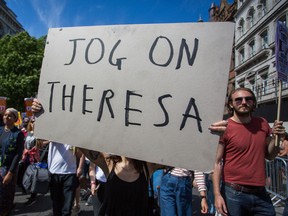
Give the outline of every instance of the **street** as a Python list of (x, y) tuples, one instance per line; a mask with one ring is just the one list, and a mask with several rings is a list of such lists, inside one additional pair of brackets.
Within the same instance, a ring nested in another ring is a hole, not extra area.
[[(14, 200), (15, 204), (15, 206), (12, 212), (11, 211), (11, 216), (17, 215), (18, 216), (52, 216), (52, 204), (49, 193), (44, 195), (38, 195), (35, 202), (28, 206), (23, 205), (28, 199), (31, 196), (28, 194), (23, 194), (21, 190), (17, 187)], [(201, 215), (200, 210), (200, 202), (199, 195), (197, 189), (193, 188), (193, 197), (192, 201), (193, 211), (193, 216), (196, 216)], [(93, 216), (93, 208), (90, 204), (90, 206), (86, 206), (85, 203), (87, 201), (81, 201), (80, 199), (81, 212), (80, 210), (79, 216)], [(282, 216), (283, 208), (280, 204), (275, 207), (276, 211), (276, 215), (278, 216)]]

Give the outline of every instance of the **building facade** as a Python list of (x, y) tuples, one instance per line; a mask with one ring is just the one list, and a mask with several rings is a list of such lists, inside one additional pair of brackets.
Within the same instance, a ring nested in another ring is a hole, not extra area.
[(13, 12), (13, 11), (8, 8), (5, 1), (4, 0), (0, 0), (0, 38), (4, 36), (6, 34), (14, 35), (15, 34), (24, 31), (24, 30), (21, 24), (17, 21), (17, 17)]
[[(231, 4), (230, 2), (229, 4), (227, 0), (221, 0), (219, 6), (218, 6), (213, 2), (209, 10), (209, 21), (212, 22), (234, 22), (234, 15), (236, 14), (237, 10), (237, 0), (234, 0)], [(231, 58), (231, 62), (230, 66), (228, 83), (227, 87), (227, 91), (226, 104), (227, 102), (227, 98), (231, 91), (235, 89), (235, 69), (234, 71), (235, 65), (235, 58), (234, 49), (233, 47)], [(227, 116), (228, 112), (226, 108), (224, 111), (224, 115)]]
[[(276, 25), (279, 20), (288, 25), (288, 0), (237, 0), (237, 11), (234, 17), (236, 25), (235, 28), (235, 46), (234, 50), (235, 56), (235, 87), (247, 87), (253, 90), (257, 98), (258, 107), (255, 113), (263, 116), (268, 119), (269, 122), (273, 122), (277, 117), (277, 100), (279, 89), (279, 84), (276, 69), (275, 46)], [(288, 82), (282, 82), (282, 106), (280, 119), (286, 121), (286, 125), (287, 129), (288, 115)]]

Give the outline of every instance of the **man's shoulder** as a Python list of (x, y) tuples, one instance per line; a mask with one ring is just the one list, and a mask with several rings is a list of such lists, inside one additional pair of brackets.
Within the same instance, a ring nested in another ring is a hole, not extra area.
[(260, 122), (264, 122), (268, 124), (268, 122), (264, 117), (258, 116), (253, 116), (252, 119), (254, 121)]

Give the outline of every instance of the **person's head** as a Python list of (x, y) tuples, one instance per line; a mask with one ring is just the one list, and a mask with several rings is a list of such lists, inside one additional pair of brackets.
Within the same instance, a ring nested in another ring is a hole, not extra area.
[(7, 108), (5, 111), (5, 112), (3, 116), (3, 120), (4, 124), (8, 126), (9, 127), (15, 126), (14, 125), (16, 121), (17, 123), (18, 117), (18, 111), (14, 108)]
[(26, 129), (27, 129), (28, 124), (30, 120), (28, 117), (25, 117), (23, 120), (22, 126)]
[(30, 119), (27, 126), (27, 131), (29, 132), (34, 131), (34, 120), (35, 119), (31, 118)]
[(234, 112), (238, 113), (242, 114), (241, 113), (245, 114), (247, 113), (251, 114), (254, 110), (256, 108), (257, 102), (254, 92), (251, 89), (242, 87), (240, 88), (238, 88), (232, 91), (228, 97), (228, 102), (227, 107), (230, 114), (232, 115), (235, 113)]

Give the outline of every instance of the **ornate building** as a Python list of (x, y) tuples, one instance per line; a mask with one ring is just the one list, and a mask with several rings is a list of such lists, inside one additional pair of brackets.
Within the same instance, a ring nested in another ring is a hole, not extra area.
[(21, 24), (17, 21), (17, 17), (13, 12), (13, 11), (8, 8), (5, 1), (4, 0), (0, 0), (0, 39), (3, 35), (8, 34), (9, 34), (13, 35), (24, 30)]
[[(288, 26), (288, 0), (238, 0), (238, 9), (235, 15), (235, 51), (235, 87), (247, 87), (253, 90), (257, 98), (258, 107), (255, 114), (265, 117), (271, 124), (277, 118), (277, 108), (278, 80), (276, 68), (275, 47), (275, 41), (276, 25), (278, 21), (281, 21)], [(288, 116), (287, 112), (288, 108), (288, 83), (283, 81), (282, 90), (282, 107), (280, 119), (284, 121), (287, 129), (288, 126)]]
[[(234, 0), (233, 3), (228, 4), (227, 0), (221, 0), (220, 2), (220, 6), (218, 6), (214, 3), (212, 3), (210, 8), (209, 11), (209, 21), (212, 22), (234, 22), (234, 15), (236, 14), (237, 10), (237, 0)], [(234, 54), (234, 50), (233, 48), (231, 55), (231, 61), (229, 74), (229, 78), (227, 88), (227, 96), (231, 91), (235, 89), (235, 74), (234, 67), (235, 69)], [(224, 114), (224, 115), (228, 114), (226, 110), (225, 109)]]

